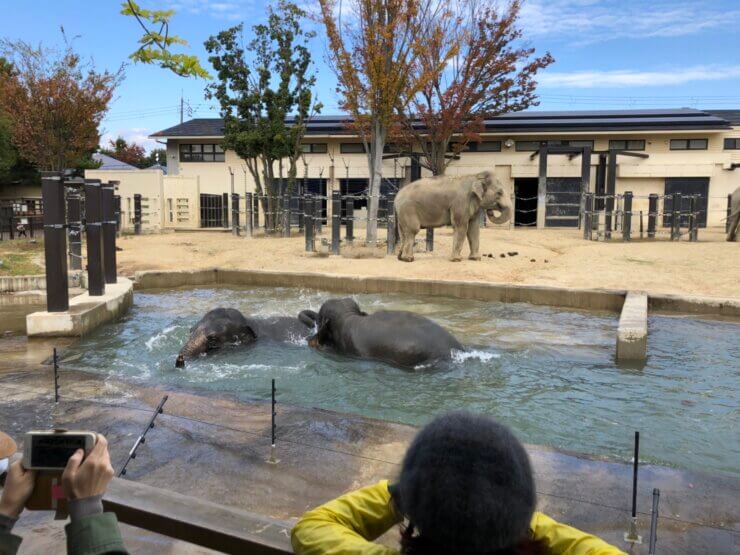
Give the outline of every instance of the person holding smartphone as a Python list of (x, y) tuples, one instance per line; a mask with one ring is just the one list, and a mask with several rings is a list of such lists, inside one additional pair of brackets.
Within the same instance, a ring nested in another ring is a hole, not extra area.
[[(94, 446), (86, 457), (84, 449), (79, 449), (68, 459), (61, 478), (61, 485), (68, 502), (70, 521), (65, 528), (67, 540), (67, 553), (71, 555), (110, 555), (127, 554), (120, 532), (115, 514), (103, 512), (102, 498), (114, 474), (111, 464), (107, 441), (103, 435), (97, 434)], [(23, 539), (10, 533), (33, 492), (37, 471), (25, 469), (21, 461), (17, 461), (9, 467), (0, 499), (0, 555), (15, 555)]]

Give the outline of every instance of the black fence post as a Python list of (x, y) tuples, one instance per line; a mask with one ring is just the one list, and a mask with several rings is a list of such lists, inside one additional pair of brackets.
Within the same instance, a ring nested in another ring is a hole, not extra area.
[(232, 193), (231, 196), (232, 220), (232, 234), (236, 236), (240, 236), (239, 223), (239, 197), (238, 193)]
[(69, 243), (69, 267), (73, 270), (82, 270), (82, 243), (81, 202), (79, 190), (68, 187), (66, 195), (67, 209), (67, 231)]
[(141, 204), (142, 198), (141, 194), (134, 194), (134, 231), (135, 235), (141, 235), (142, 219), (142, 208)]
[(332, 193), (332, 253), (336, 255), (340, 255), (341, 216), (341, 192), (335, 189)]
[(623, 214), (622, 233), (624, 241), (631, 241), (632, 210), (633, 194), (630, 190), (624, 193), (623, 204)]
[(105, 291), (105, 282), (103, 278), (102, 218), (101, 189), (101, 181), (96, 179), (85, 179), (85, 205), (87, 249), (88, 290), (89, 296), (102, 296)]
[(59, 388), (58, 373), (59, 369), (58, 360), (58, 356), (56, 346), (53, 349), (53, 367), (54, 389), (54, 398), (55, 402), (59, 402)]
[(688, 220), (689, 234), (689, 241), (693, 242), (697, 241), (698, 237), (698, 227), (696, 209), (697, 201), (697, 197), (694, 195), (690, 197), (689, 204), (689, 216)]
[(120, 237), (122, 224), (121, 209), (121, 199), (120, 195), (114, 195), (114, 206), (116, 225), (116, 233), (117, 237)]
[(320, 193), (314, 196), (313, 212), (314, 224), (314, 235), (321, 235), (323, 226), (323, 207), (325, 199)]
[(283, 194), (282, 213), (282, 217), (283, 237), (289, 238), (291, 235), (291, 217), (290, 196), (287, 192)]
[(426, 229), (426, 251), (429, 252), (433, 252), (434, 246), (434, 228), (430, 227)]
[(247, 192), (245, 195), (245, 207), (246, 211), (245, 218), (245, 234), (247, 237), (251, 237), (253, 233), (253, 206), (252, 193)]
[(671, 236), (671, 240), (680, 240), (681, 211), (682, 197), (681, 193), (674, 193), (672, 196), (672, 203)]
[(390, 193), (387, 204), (389, 208), (387, 215), (387, 255), (393, 255), (395, 251), (396, 241), (396, 221), (394, 207), (395, 194)]
[(42, 194), (44, 209), (43, 217), (46, 285), (47, 293), (47, 312), (65, 312), (69, 309), (67, 258), (67, 247), (65, 227), (65, 209), (64, 188), (61, 173), (57, 172), (42, 172)]
[(354, 199), (350, 197), (346, 199), (345, 216), (346, 220), (345, 224), (346, 240), (348, 244), (352, 244), (354, 240)]
[[(729, 233), (731, 223), (732, 219), (732, 196), (730, 193), (727, 198), (727, 202), (726, 219), (725, 233)], [(12, 237), (12, 230), (11, 232), (11, 239)]]
[(592, 236), (592, 227), (593, 205), (594, 201), (592, 193), (583, 193), (584, 200), (583, 203), (584, 208), (583, 213), (583, 236), (584, 240), (591, 240)]
[(649, 194), (648, 220), (647, 233), (648, 238), (654, 238), (656, 233), (656, 221), (658, 209), (658, 200), (659, 196), (656, 194)]
[(313, 213), (313, 200), (311, 196), (307, 194), (305, 198), (304, 205), (306, 211), (304, 215), (305, 248), (306, 252), (313, 252), (314, 248), (314, 231), (313, 226), (314, 222)]
[(224, 228), (229, 228), (229, 193), (222, 193), (222, 224)]
[(114, 210), (114, 187), (111, 183), (101, 186), (101, 200), (102, 216), (101, 221), (103, 249), (103, 258), (105, 284), (117, 284), (116, 236), (116, 224)]
[(253, 212), (253, 219), (254, 217), (252, 228), (253, 232), (259, 229), (259, 214), (260, 208), (259, 193), (254, 193)]

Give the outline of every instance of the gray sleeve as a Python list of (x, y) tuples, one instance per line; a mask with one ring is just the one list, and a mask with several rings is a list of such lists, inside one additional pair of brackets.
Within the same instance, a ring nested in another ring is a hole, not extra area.
[(93, 515), (103, 513), (102, 499), (103, 495), (92, 496), (86, 498), (71, 500), (69, 503), (69, 512), (71, 521), (76, 521), (82, 518)]
[(4, 532), (6, 533), (10, 533), (14, 525), (18, 519), (14, 518), (1, 514), (0, 515), (0, 533)]

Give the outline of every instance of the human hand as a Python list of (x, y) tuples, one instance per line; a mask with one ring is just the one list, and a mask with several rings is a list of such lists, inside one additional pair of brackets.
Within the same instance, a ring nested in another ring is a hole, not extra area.
[(5, 484), (0, 501), (0, 513), (11, 518), (18, 518), (31, 495), (33, 491), (36, 477), (36, 472), (31, 470), (26, 470), (22, 465), (20, 459), (10, 466), (7, 475)]
[(80, 499), (105, 494), (108, 484), (114, 476), (114, 471), (111, 465), (107, 440), (102, 434), (97, 434), (97, 440), (95, 446), (83, 462), (84, 453), (82, 449), (77, 450), (70, 458), (62, 475), (62, 486), (66, 496), (69, 500)]

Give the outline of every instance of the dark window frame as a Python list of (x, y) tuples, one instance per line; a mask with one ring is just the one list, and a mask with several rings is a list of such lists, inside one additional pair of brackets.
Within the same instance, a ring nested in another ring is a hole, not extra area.
[[(646, 139), (609, 139), (609, 149), (616, 150), (639, 151), (644, 151), (646, 148)], [(625, 146), (617, 146), (616, 142), (617, 143), (623, 143)], [(634, 143), (639, 143), (641, 146), (634, 146)]]
[[(315, 143), (301, 143), (302, 151), (305, 154), (324, 154), (328, 153), (328, 143)], [(307, 150), (303, 148), (307, 146)]]
[(723, 150), (740, 150), (740, 138), (724, 138), (723, 145)]
[[(340, 143), (340, 154), (366, 154), (364, 143)], [(354, 148), (358, 148), (358, 150), (353, 150)]]
[[(541, 140), (525, 140), (521, 141), (519, 140), (515, 141), (515, 151), (520, 152), (534, 152), (539, 150), (541, 143), (545, 142), (549, 146), (561, 146), (588, 147), (594, 150), (594, 140), (580, 139), (572, 139), (568, 140), (549, 140), (545, 141)], [(533, 144), (536, 144), (536, 148), (532, 148)]]
[(467, 151), (472, 152), (502, 152), (502, 141), (498, 140), (485, 140), (487, 141), (471, 142), (467, 143)]
[[(670, 139), (669, 145), (669, 149), (678, 151), (693, 150), (708, 150), (708, 138), (693, 138), (691, 139)], [(692, 145), (692, 143), (699, 143), (704, 145), (702, 146)], [(685, 146), (678, 146), (682, 141)]]
[(193, 162), (198, 163), (202, 162), (209, 163), (216, 163), (225, 162), (225, 153), (220, 143), (180, 143), (178, 146), (179, 162)]

